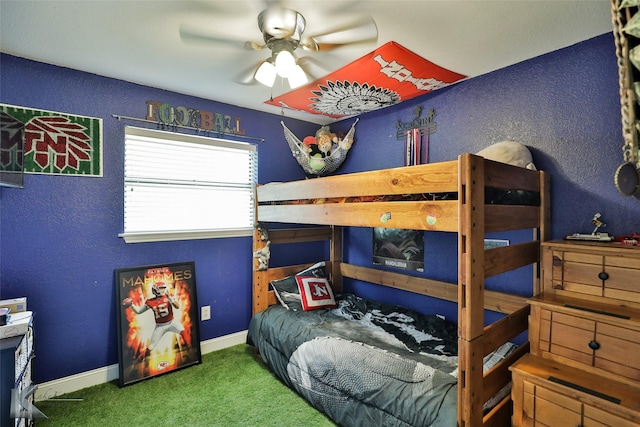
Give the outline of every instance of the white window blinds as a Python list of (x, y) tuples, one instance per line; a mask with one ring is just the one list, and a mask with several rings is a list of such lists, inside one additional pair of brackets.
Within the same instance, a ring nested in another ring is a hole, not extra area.
[(120, 235), (128, 242), (193, 239), (198, 238), (246, 236), (252, 234), (254, 219), (254, 188), (257, 181), (257, 151), (254, 145), (247, 143), (129, 127), (125, 127), (124, 205), (124, 233)]

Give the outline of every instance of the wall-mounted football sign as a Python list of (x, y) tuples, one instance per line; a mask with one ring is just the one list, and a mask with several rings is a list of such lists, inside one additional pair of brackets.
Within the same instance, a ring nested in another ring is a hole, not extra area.
[(324, 77), (266, 102), (284, 108), (313, 113), (338, 118), (352, 116), (390, 106), (443, 87), (467, 77), (445, 69), (419, 56), (395, 42), (389, 42), (367, 55)]

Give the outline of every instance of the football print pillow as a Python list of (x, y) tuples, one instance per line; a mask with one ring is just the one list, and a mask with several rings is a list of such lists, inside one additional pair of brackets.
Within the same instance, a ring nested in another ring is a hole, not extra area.
[(307, 311), (325, 308), (335, 308), (337, 305), (330, 285), (327, 278), (310, 276), (296, 276), (296, 280), (298, 285), (303, 310)]
[(289, 310), (297, 311), (302, 309), (301, 299), (298, 285), (295, 276), (304, 276), (325, 277), (325, 262), (321, 261), (294, 275), (270, 282), (277, 298), (281, 305)]

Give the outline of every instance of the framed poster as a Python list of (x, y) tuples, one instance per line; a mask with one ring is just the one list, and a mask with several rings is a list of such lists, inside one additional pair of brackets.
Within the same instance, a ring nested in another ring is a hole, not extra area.
[(388, 228), (373, 228), (373, 264), (378, 265), (408, 270), (424, 272), (424, 235), (423, 231), (417, 230), (412, 230)]
[(145, 379), (201, 363), (197, 298), (194, 261), (181, 263), (163, 264), (119, 269), (115, 271), (119, 350), (119, 383), (120, 387)]

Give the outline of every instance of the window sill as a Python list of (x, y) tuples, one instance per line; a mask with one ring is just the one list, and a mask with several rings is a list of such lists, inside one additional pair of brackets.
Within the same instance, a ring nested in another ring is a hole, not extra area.
[(166, 241), (191, 240), (202, 239), (221, 238), (244, 237), (253, 236), (253, 229), (249, 228), (244, 228), (240, 229), (210, 230), (180, 231), (152, 232), (137, 232), (121, 233), (117, 236), (124, 239), (125, 243), (161, 242)]

